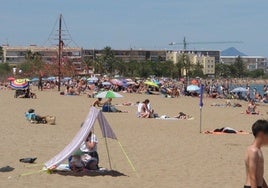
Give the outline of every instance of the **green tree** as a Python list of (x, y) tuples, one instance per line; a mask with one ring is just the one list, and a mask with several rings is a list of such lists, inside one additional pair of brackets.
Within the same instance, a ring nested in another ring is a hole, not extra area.
[(3, 47), (1, 45), (0, 47), (0, 62), (2, 62), (3, 64), (4, 60), (3, 51)]
[(44, 67), (44, 63), (43, 63), (41, 54), (37, 53), (39, 52), (34, 52), (28, 51), (27, 52), (25, 56), (25, 61), (17, 67), (21, 70), (22, 70), (24, 75), (27, 76), (31, 76), (33, 75), (38, 76), (43, 69)]
[(246, 69), (245, 65), (241, 57), (239, 55), (236, 59), (234, 65), (233, 63), (233, 67), (236, 71), (236, 72), (235, 76), (239, 78), (243, 77), (244, 75), (245, 77)]
[(184, 76), (189, 77), (190, 75), (190, 73), (192, 66), (190, 59), (188, 55), (183, 53), (184, 54), (180, 55), (178, 62), (182, 67), (183, 70), (184, 68), (186, 75)]
[(262, 69), (258, 69), (248, 72), (248, 76), (254, 78), (260, 78), (264, 76), (265, 74), (264, 70)]
[(215, 76), (219, 78), (219, 77), (222, 78), (220, 77), (226, 78), (231, 77), (230, 66), (230, 65), (219, 63), (218, 62), (215, 66)]
[(3, 78), (7, 76), (11, 73), (11, 68), (8, 63), (0, 63), (0, 77)]
[(114, 53), (111, 48), (111, 47), (108, 46), (103, 49), (103, 53), (100, 59), (100, 60), (103, 65), (105, 73), (109, 74), (113, 74), (115, 70), (115, 63), (116, 59)]
[(204, 76), (203, 69), (203, 65), (198, 61), (194, 66), (193, 64), (193, 69), (191, 73), (192, 73), (191, 76), (194, 77), (203, 77)]
[(175, 73), (177, 76), (177, 77), (181, 77), (180, 78), (184, 75), (182, 75), (182, 71), (184, 67), (184, 64), (182, 60), (179, 60), (175, 65), (176, 70)]

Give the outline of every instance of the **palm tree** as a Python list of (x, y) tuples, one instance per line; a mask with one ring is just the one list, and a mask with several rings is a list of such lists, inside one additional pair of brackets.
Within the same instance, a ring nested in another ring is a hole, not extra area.
[(180, 55), (177, 65), (177, 67), (184, 71), (185, 71), (185, 76), (188, 77), (191, 69), (192, 67), (192, 65), (190, 59), (188, 55), (183, 53), (184, 54)]

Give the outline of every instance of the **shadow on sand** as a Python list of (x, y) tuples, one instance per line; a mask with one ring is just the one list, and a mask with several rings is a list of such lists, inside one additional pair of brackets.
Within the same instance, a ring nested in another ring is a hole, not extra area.
[(102, 176), (109, 176), (113, 177), (128, 176), (120, 172), (113, 170), (109, 170), (111, 171), (105, 170), (107, 171), (94, 171), (80, 172), (64, 171), (55, 171), (51, 173), (54, 174), (58, 174), (64, 176), (71, 176), (78, 177), (89, 176), (93, 177)]

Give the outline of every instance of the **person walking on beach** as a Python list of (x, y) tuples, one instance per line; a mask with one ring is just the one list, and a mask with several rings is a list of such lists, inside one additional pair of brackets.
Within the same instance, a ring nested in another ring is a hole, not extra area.
[(38, 86), (38, 90), (44, 91), (43, 90), (43, 85), (42, 80), (42, 76), (39, 77)]
[(264, 159), (261, 147), (266, 146), (268, 146), (268, 121), (264, 120), (258, 120), (253, 124), (252, 128), (252, 132), (255, 138), (253, 144), (248, 147), (246, 151), (245, 161), (246, 171), (246, 182), (244, 188), (268, 188), (266, 182), (263, 177), (264, 173)]

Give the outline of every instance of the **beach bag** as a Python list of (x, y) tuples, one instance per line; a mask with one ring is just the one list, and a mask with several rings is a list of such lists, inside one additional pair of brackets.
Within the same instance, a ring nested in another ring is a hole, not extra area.
[(47, 124), (51, 125), (55, 125), (56, 123), (56, 117), (54, 116), (46, 116), (46, 120)]

